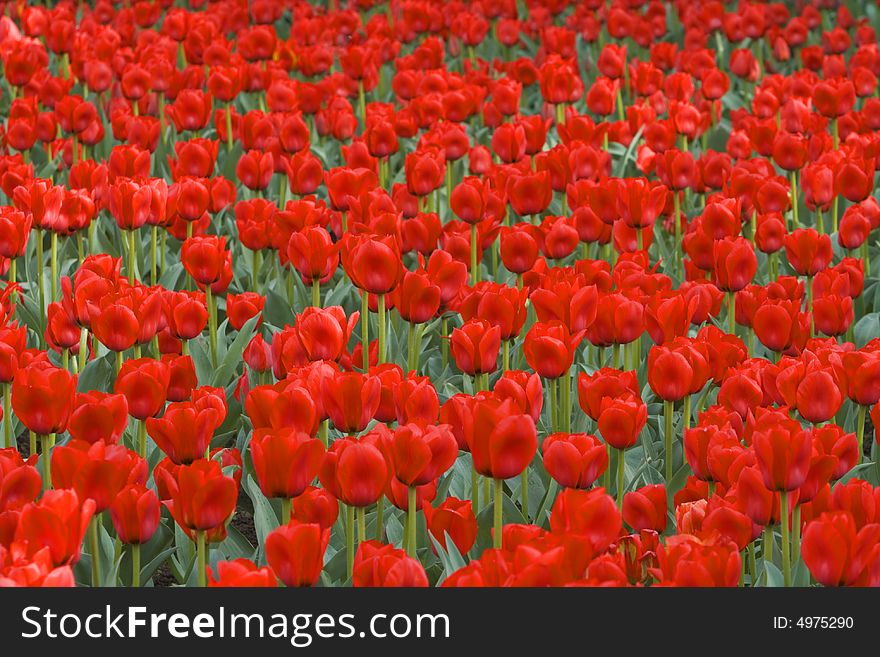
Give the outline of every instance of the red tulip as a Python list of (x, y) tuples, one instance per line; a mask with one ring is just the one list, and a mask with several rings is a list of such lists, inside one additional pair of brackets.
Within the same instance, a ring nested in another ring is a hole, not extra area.
[(542, 446), (544, 466), (550, 476), (563, 487), (587, 489), (604, 473), (608, 466), (608, 452), (603, 443), (594, 436), (583, 434), (554, 433), (548, 436), (544, 441)]
[(252, 562), (244, 558), (239, 558), (232, 561), (222, 561), (217, 564), (217, 579), (208, 567), (208, 587), (273, 587), (277, 586), (276, 576), (269, 567), (259, 568)]
[(292, 587), (312, 586), (319, 580), (323, 565), (324, 554), (329, 543), (331, 529), (323, 528), (317, 524), (304, 523), (294, 520), (289, 524), (276, 528), (267, 535), (265, 548), (267, 561), (277, 577), (287, 586)]
[(12, 384), (11, 395), (12, 409), (16, 416), (28, 429), (41, 436), (62, 432), (66, 429), (73, 407), (77, 378), (65, 370), (54, 367), (47, 361), (37, 361), (17, 371)]
[(477, 525), (471, 502), (458, 499), (450, 496), (437, 506), (433, 508), (429, 503), (423, 506), (427, 527), (431, 534), (441, 547), (448, 551), (447, 536), (451, 539), (460, 555), (467, 554), (475, 542), (477, 533)]
[(291, 499), (299, 496), (316, 477), (324, 456), (324, 448), (320, 441), (302, 432), (291, 429), (255, 429), (250, 445), (251, 455), (257, 480), (264, 495), (269, 498), (280, 498)]
[(537, 450), (537, 434), (534, 422), (530, 416), (520, 413), (514, 403), (509, 400), (502, 402), (489, 398), (477, 400), (474, 404), (470, 419), (471, 425), (465, 428), (465, 437), (473, 457), (474, 467), (479, 473), (496, 479), (507, 479), (518, 475), (528, 466)]
[(357, 507), (364, 507), (374, 503), (382, 496), (388, 477), (386, 459), (378, 448), (371, 443), (348, 438), (335, 440), (327, 452), (319, 472), (319, 477), (322, 485), (344, 503)]
[(189, 537), (193, 538), (194, 532), (203, 531), (209, 532), (208, 538), (214, 542), (225, 537), (225, 525), (234, 512), (237, 496), (237, 486), (234, 479), (223, 474), (220, 464), (216, 461), (203, 459), (188, 465), (182, 465), (170, 479), (171, 489), (171, 499), (164, 501), (176, 522)]
[(662, 483), (654, 485), (647, 485), (639, 489), (625, 494), (623, 499), (622, 510), (623, 519), (634, 531), (651, 530), (661, 533), (665, 530), (667, 523), (667, 509), (666, 488)]
[(165, 405), (166, 397), (170, 381), (170, 371), (167, 363), (146, 358), (125, 361), (117, 376), (114, 386), (114, 393), (123, 395), (127, 400), (129, 414), (136, 419), (143, 420), (158, 415)]
[(485, 320), (473, 319), (466, 322), (459, 328), (453, 329), (451, 337), (451, 352), (457, 367), (463, 372), (472, 376), (485, 373), (492, 372), (496, 369), (501, 337), (501, 330), (499, 326), (494, 326)]
[(389, 545), (384, 545), (376, 541), (367, 541), (360, 544), (354, 558), (354, 567), (352, 581), (353, 587), (428, 587), (428, 580), (424, 570), (419, 561), (406, 555), (403, 550), (396, 549)]
[(138, 483), (133, 483), (127, 485), (119, 491), (110, 508), (110, 515), (115, 530), (121, 542), (125, 544), (142, 544), (148, 542), (153, 536), (158, 527), (160, 519), (160, 505), (159, 500), (155, 492)]

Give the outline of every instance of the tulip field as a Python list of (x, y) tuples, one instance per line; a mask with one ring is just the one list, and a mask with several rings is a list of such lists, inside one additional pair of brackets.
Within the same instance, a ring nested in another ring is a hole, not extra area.
[(880, 8), (872, 2), (663, 0), (63, 0), (54, 3), (2, 2), (0, 18), (0, 586), (114, 587), (880, 586), (880, 267), (880, 206), (874, 189), (880, 155)]

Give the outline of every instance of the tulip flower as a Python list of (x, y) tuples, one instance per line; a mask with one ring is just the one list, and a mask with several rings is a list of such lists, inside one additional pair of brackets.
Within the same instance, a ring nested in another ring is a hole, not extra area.
[(276, 576), (269, 567), (258, 568), (253, 562), (243, 558), (239, 558), (232, 561), (222, 561), (217, 564), (217, 577), (208, 569), (208, 587), (273, 587), (277, 586)]
[(273, 530), (266, 538), (266, 559), (275, 574), (286, 586), (293, 587), (312, 586), (319, 580), (323, 565), (324, 555), (330, 539), (330, 530), (317, 524), (304, 523), (294, 520)]
[(198, 460), (189, 465), (182, 465), (173, 477), (169, 477), (171, 498), (164, 503), (181, 529), (196, 543), (198, 560), (197, 564), (199, 585), (206, 586), (206, 571), (208, 555), (206, 543), (220, 541), (226, 536), (226, 523), (234, 512), (237, 496), (237, 486), (234, 479), (223, 474), (218, 462), (211, 460)]
[(160, 504), (155, 492), (141, 484), (134, 483), (126, 486), (117, 494), (116, 498), (110, 507), (110, 514), (113, 525), (119, 539), (124, 543), (131, 546), (132, 568), (132, 587), (140, 587), (140, 546), (151, 539), (158, 527), (160, 519)]
[(282, 522), (286, 524), (290, 519), (291, 499), (299, 496), (316, 477), (324, 456), (324, 449), (321, 441), (294, 429), (263, 429), (255, 431), (250, 444), (251, 454), (258, 483), (264, 495), (268, 498), (282, 498)]

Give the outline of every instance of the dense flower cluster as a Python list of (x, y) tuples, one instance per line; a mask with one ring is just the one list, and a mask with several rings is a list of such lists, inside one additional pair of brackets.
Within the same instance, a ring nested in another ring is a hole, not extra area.
[(875, 243), (880, 213), (873, 189), (880, 155), (880, 51), (871, 21), (830, 0), (792, 3), (592, 0), (456, 1), (161, 0), (61, 2), (53, 7), (0, 3), (0, 108), (0, 383), (4, 443), (0, 453), (0, 584), (25, 586), (177, 584), (223, 586), (593, 586), (880, 585), (880, 328)]

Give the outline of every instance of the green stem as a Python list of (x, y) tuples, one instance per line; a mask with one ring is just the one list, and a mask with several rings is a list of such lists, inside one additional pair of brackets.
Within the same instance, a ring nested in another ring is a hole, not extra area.
[(11, 408), (11, 384), (7, 383), (2, 384), (3, 392), (3, 411), (4, 433), (4, 446), (8, 448), (12, 447), (12, 433), (13, 418)]
[(153, 225), (151, 229), (151, 262), (150, 260), (151, 268), (151, 284), (156, 285), (158, 282), (158, 226)]
[(569, 433), (571, 432), (572, 401), (571, 394), (571, 369), (565, 371), (561, 379), (561, 402), (562, 420), (560, 424), (562, 431)]
[(449, 341), (447, 338), (449, 333), (448, 318), (444, 315), (441, 321), (441, 349), (442, 369), (445, 370), (448, 365), (449, 353)]
[(217, 366), (217, 312), (216, 303), (213, 297), (213, 293), (210, 285), (205, 286), (206, 301), (209, 317), (209, 339), (212, 364), (216, 369)]
[(665, 480), (667, 487), (672, 480), (673, 466), (673, 425), (674, 401), (664, 400), (664, 415), (665, 427), (664, 432), (665, 442)]
[(751, 585), (753, 588), (756, 584), (757, 563), (756, 565), (756, 550), (754, 541), (747, 546), (748, 558), (748, 565)]
[(138, 453), (142, 458), (146, 458), (147, 455), (146, 450), (146, 437), (147, 435), (145, 421), (143, 420), (137, 420)]
[(503, 480), (499, 478), (494, 478), (494, 486), (493, 527), (493, 547), (499, 550), (502, 546), (502, 521), (503, 499)]
[(291, 498), (281, 498), (281, 520), (283, 525), (286, 525), (290, 523), (292, 502)]
[(89, 522), (88, 529), (89, 546), (91, 559), (91, 586), (94, 588), (101, 586), (101, 563), (98, 528), (101, 521), (99, 516), (93, 516)]
[(856, 430), (858, 446), (859, 463), (863, 456), (863, 449), (865, 426), (866, 418), (868, 407), (863, 405), (859, 405), (857, 420)]
[(796, 171), (791, 171), (789, 175), (790, 183), (790, 188), (792, 211), (793, 230), (799, 229), (798, 202), (797, 175)]
[(510, 340), (504, 340), (502, 344), (502, 360), (503, 372), (509, 371), (510, 367)]
[(140, 548), (140, 544), (132, 544), (131, 546), (132, 574), (131, 585), (134, 589), (140, 587), (141, 556)]
[(54, 231), (50, 231), (50, 256), (51, 278), (50, 284), (51, 286), (51, 301), (56, 301), (58, 297), (58, 234)]
[(128, 230), (128, 278), (130, 285), (134, 285), (135, 277), (136, 247), (135, 230)]
[(622, 508), (623, 500), (625, 492), (625, 451), (622, 449), (618, 449), (617, 486), (616, 492), (617, 496), (617, 503), (619, 508)]
[(363, 360), (363, 371), (367, 372), (369, 368), (369, 299), (367, 290), (361, 290), (362, 301), (362, 305), (360, 321), (361, 321)]
[(198, 586), (204, 589), (207, 585), (207, 567), (208, 549), (206, 543), (206, 532), (203, 530), (196, 530), (197, 546), (197, 566)]
[[(260, 250), (254, 250), (252, 253), (252, 290), (259, 293), (260, 290), (259, 285), (259, 271), (261, 267), (262, 254)], [(314, 297), (314, 291), (313, 293), (313, 299)]]
[(316, 308), (320, 308), (321, 306), (320, 283), (320, 279), (315, 278), (312, 282), (311, 291), (311, 296), (312, 306)]
[(529, 508), (529, 466), (527, 466), (521, 474), (521, 507), (523, 516), (527, 521), (530, 519)]
[(678, 191), (673, 191), (674, 207), (674, 211), (673, 215), (674, 221), (674, 232), (675, 240), (674, 251), (675, 255), (674, 262), (674, 268), (677, 272), (682, 261), (681, 254), (682, 243), (681, 222), (681, 216), (680, 199)]
[(478, 254), (478, 245), (477, 228), (476, 224), (471, 224), (471, 234), (470, 238), (471, 256), (471, 283), (474, 287), (480, 279), (480, 275), (477, 256)]
[(385, 363), (386, 353), (386, 303), (385, 294), (378, 294), (378, 360), (379, 364)]
[(415, 486), (408, 486), (407, 516), (407, 553), (411, 558), (416, 558), (416, 522), (417, 490)]
[(780, 515), (781, 529), (781, 543), (784, 587), (789, 587), (791, 584), (791, 561), (790, 540), (789, 517), (789, 495), (788, 491), (781, 491)]
[(232, 151), (233, 147), (232, 118), (231, 111), (232, 104), (228, 102), (225, 108), (225, 120), (227, 136), (227, 147), (229, 151)]
[(346, 505), (345, 514), (346, 557), (347, 573), (348, 579), (351, 579), (353, 571), (354, 551), (354, 507), (350, 505)]
[(356, 510), (358, 538), (358, 542), (362, 543), (366, 541), (366, 511), (365, 507), (358, 507)]
[(732, 291), (725, 291), (727, 306), (728, 333), (735, 336), (736, 330), (735, 300), (735, 293)]
[(801, 534), (801, 508), (799, 504), (796, 504), (792, 511), (792, 563), (797, 564), (800, 558)]
[(550, 389), (551, 405), (551, 429), (553, 433), (559, 432), (558, 413), (557, 384), (556, 379), (548, 379), (548, 385)]
[(44, 338), (45, 328), (47, 320), (46, 313), (45, 284), (44, 279), (44, 260), (43, 231), (40, 229), (36, 229), (36, 257), (38, 289), (40, 305), (40, 331), (39, 340), (44, 344)]
[(42, 451), (41, 458), (43, 469), (43, 484), (44, 490), (49, 490), (53, 488), (51, 472), (51, 464), (52, 448), (54, 444), (55, 437), (53, 433), (50, 435), (39, 435)]

